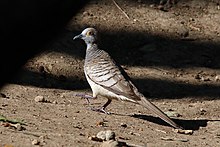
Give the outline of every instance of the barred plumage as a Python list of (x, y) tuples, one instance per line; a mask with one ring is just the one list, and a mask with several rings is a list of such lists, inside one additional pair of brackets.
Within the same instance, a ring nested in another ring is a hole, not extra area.
[(93, 93), (93, 97), (97, 97), (99, 95), (103, 96), (108, 98), (108, 102), (104, 105), (102, 111), (106, 112), (104, 109), (110, 104), (112, 99), (122, 100), (131, 102), (142, 105), (157, 115), (162, 119), (168, 123), (175, 128), (182, 128), (178, 125), (152, 103), (148, 101), (144, 95), (140, 93), (131, 81), (129, 77), (121, 67), (115, 63), (115, 61), (110, 57), (108, 53), (103, 50), (100, 50), (96, 42), (97, 36), (97, 31), (93, 28), (87, 28), (79, 35), (73, 39), (79, 38), (83, 39), (87, 45), (85, 61), (84, 68), (85, 75), (88, 82), (89, 83)]

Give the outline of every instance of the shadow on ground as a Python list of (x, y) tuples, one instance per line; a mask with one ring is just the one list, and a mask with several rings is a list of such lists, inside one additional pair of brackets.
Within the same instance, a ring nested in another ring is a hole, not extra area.
[[(187, 120), (173, 119), (174, 121), (185, 129), (188, 130), (199, 130), (200, 127), (205, 127), (207, 126), (207, 122), (212, 121), (220, 121), (220, 120), (209, 120), (205, 119), (195, 120)], [(145, 120), (155, 123), (160, 125), (169, 126), (167, 123), (160, 119), (161, 118), (151, 116), (143, 115), (138, 115), (137, 114), (130, 116), (132, 117)]]

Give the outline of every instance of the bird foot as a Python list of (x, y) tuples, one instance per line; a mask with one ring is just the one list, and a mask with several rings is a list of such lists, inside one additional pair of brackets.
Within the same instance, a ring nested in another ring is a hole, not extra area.
[(104, 107), (95, 108), (93, 107), (91, 108), (90, 109), (90, 110), (103, 113), (110, 115), (112, 113), (107, 111), (106, 111)]
[(88, 104), (90, 103), (89, 99), (93, 99), (97, 98), (90, 95), (79, 93), (80, 94), (76, 94), (74, 95), (85, 99), (86, 99)]

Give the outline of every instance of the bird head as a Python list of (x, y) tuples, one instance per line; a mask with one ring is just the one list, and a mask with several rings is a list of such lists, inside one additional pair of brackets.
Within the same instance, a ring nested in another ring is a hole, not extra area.
[(96, 42), (97, 38), (97, 31), (93, 28), (87, 28), (83, 30), (82, 33), (74, 37), (73, 40), (78, 39), (83, 39), (84, 40), (86, 44), (92, 44)]

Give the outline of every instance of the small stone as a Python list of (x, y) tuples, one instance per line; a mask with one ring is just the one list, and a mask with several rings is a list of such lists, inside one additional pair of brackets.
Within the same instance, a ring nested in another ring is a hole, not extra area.
[(35, 138), (32, 142), (32, 145), (39, 145), (40, 143), (40, 141), (36, 139)]
[(7, 98), (7, 97), (4, 93), (0, 93), (0, 96), (3, 98)]
[(199, 80), (200, 79), (201, 79), (200, 75), (198, 73), (195, 77), (195, 79)]
[(202, 77), (201, 80), (207, 82), (205, 81), (210, 81), (210, 79), (206, 77)]
[(190, 18), (190, 21), (195, 21), (195, 19), (194, 18)]
[(98, 126), (104, 126), (105, 125), (104, 121), (100, 121), (95, 124)]
[(48, 139), (48, 136), (47, 135), (43, 135), (39, 137), (40, 142), (45, 142), (45, 139)]
[(220, 81), (220, 76), (216, 75), (218, 76), (215, 76), (215, 81)]
[(115, 133), (113, 131), (109, 130), (105, 131), (101, 131), (95, 136), (98, 138), (102, 139), (104, 141), (111, 140), (115, 140)]
[(45, 71), (45, 70), (44, 66), (39, 66), (39, 71), (40, 73), (44, 73)]
[(126, 128), (127, 126), (127, 124), (123, 123), (121, 123), (120, 126)]
[(189, 36), (189, 31), (184, 29), (184, 30), (181, 31), (180, 34), (181, 37), (185, 37), (184, 38)]
[(56, 104), (57, 104), (59, 103), (55, 100), (51, 103)]
[(205, 110), (202, 108), (201, 107), (200, 112), (204, 112), (203, 113), (207, 111)]
[(202, 107), (200, 110), (200, 115), (204, 115), (206, 111), (206, 109), (205, 111)]
[(90, 14), (86, 11), (84, 11), (83, 14), (85, 16), (89, 15)]
[(45, 102), (45, 98), (42, 96), (36, 96), (34, 100), (36, 101), (34, 102)]

